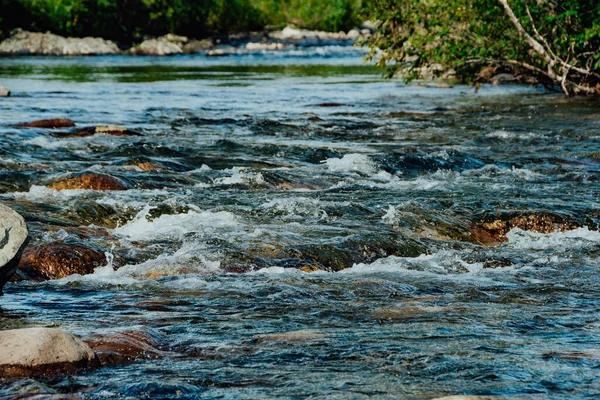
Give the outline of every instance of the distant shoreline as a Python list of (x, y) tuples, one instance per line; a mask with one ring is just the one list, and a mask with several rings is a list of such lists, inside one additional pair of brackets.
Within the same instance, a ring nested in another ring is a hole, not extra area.
[(32, 32), (19, 29), (12, 31), (10, 36), (0, 43), (0, 57), (27, 56), (95, 56), (118, 55), (147, 56), (167, 56), (183, 54), (203, 54), (207, 56), (224, 56), (234, 54), (251, 54), (267, 51), (276, 51), (323, 46), (352, 46), (373, 32), (367, 28), (336, 32), (314, 31), (299, 29), (289, 26), (281, 30), (229, 35), (225, 38), (213, 37), (198, 40), (172, 34), (154, 38), (149, 38), (124, 49), (118, 46), (116, 42), (96, 37), (86, 37), (82, 38), (66, 37), (50, 33)]

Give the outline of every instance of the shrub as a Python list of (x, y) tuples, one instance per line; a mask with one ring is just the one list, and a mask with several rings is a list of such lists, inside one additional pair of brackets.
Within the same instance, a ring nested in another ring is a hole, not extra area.
[(424, 67), (440, 66), (442, 71), (453, 69), (463, 80), (477, 84), (488, 79), (497, 72), (511, 72), (524, 79), (532, 79), (549, 87), (560, 88), (567, 94), (600, 94), (600, 9), (595, 0), (569, 0), (565, 1), (547, 0), (431, 0), (425, 1), (397, 0), (374, 0), (366, 4), (366, 15), (378, 22), (378, 31), (368, 42), (372, 50), (371, 57), (377, 59), (378, 65), (387, 67), (387, 75), (393, 75), (402, 69), (405, 79), (420, 78)]

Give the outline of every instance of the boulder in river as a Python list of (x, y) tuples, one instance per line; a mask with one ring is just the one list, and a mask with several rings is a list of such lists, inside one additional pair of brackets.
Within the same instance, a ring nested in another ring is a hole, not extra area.
[(42, 128), (52, 129), (59, 128), (74, 127), (75, 123), (72, 120), (64, 118), (56, 118), (52, 119), (48, 119), (38, 120), (22, 124), (23, 127)]
[(42, 245), (28, 247), (24, 250), (23, 255), (19, 264), (17, 274), (21, 279), (39, 281), (58, 279), (66, 277), (75, 274), (85, 275), (93, 273), (95, 268), (103, 266), (107, 264), (106, 255), (101, 251), (79, 244), (70, 244), (58, 241)]
[(2, 289), (5, 284), (16, 271), (22, 252), (28, 238), (28, 230), (25, 221), (22, 216), (17, 213), (10, 208), (0, 204), (0, 296), (2, 293)]
[(113, 42), (99, 38), (88, 37), (84, 38), (67, 38), (57, 35), (49, 33), (31, 32), (20, 29), (17, 29), (11, 32), (11, 37), (0, 43), (0, 55), (53, 55), (57, 56), (66, 55), (97, 55), (118, 54), (121, 52), (117, 45)]
[(84, 173), (84, 174), (56, 181), (47, 186), (56, 190), (74, 189), (97, 190), (101, 191), (120, 190), (127, 190), (127, 186), (120, 180), (109, 175), (93, 173)]
[(3, 86), (0, 86), (0, 97), (9, 97), (11, 93), (9, 89)]
[(45, 328), (26, 328), (0, 331), (0, 378), (12, 378), (38, 376), (50, 377), (65, 374), (69, 374), (99, 366), (97, 358), (91, 348), (73, 335), (57, 329)]

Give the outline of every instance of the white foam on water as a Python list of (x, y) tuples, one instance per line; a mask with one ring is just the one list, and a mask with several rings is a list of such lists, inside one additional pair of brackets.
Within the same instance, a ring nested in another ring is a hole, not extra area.
[(52, 199), (67, 200), (71, 198), (81, 196), (87, 193), (93, 193), (93, 190), (77, 189), (70, 189), (58, 190), (42, 186), (34, 185), (26, 192), (15, 192), (7, 194), (14, 198), (19, 198), (34, 201)]
[(129, 240), (139, 241), (161, 239), (181, 239), (186, 234), (192, 232), (210, 232), (219, 227), (235, 228), (241, 226), (236, 216), (232, 213), (224, 211), (214, 212), (209, 211), (191, 210), (186, 213), (167, 215), (162, 215), (152, 220), (147, 219), (152, 207), (146, 206), (129, 222), (123, 226), (113, 230), (114, 233)]
[(358, 172), (366, 174), (374, 174), (378, 172), (377, 164), (368, 156), (364, 154), (352, 153), (344, 155), (342, 158), (330, 158), (324, 161), (329, 171), (334, 172)]
[(222, 272), (220, 267), (221, 265), (220, 261), (208, 259), (205, 253), (206, 251), (201, 244), (193, 242), (186, 242), (177, 251), (172, 254), (161, 254), (157, 258), (133, 265), (125, 265), (114, 272), (119, 275), (136, 279), (154, 279), (169, 276), (176, 276), (192, 274), (208, 275)]
[(426, 254), (415, 257), (404, 257), (392, 256), (376, 260), (375, 262), (368, 264), (363, 263), (355, 264), (350, 268), (337, 272), (341, 274), (358, 274), (388, 272), (399, 272), (420, 275), (465, 275), (476, 276), (480, 274), (483, 269), (483, 263), (470, 263), (462, 259), (458, 252), (449, 250), (447, 251), (442, 251), (432, 254)]
[(397, 210), (395, 206), (389, 205), (389, 206), (385, 213), (382, 217), (382, 222), (388, 225), (394, 225), (396, 222), (396, 214)]
[(234, 167), (225, 171), (232, 174), (228, 177), (221, 177), (214, 180), (214, 185), (224, 185), (247, 184), (255, 184), (262, 185), (266, 183), (263, 176), (260, 172), (256, 173), (249, 171), (249, 169), (244, 167)]
[(486, 137), (492, 138), (505, 139), (528, 140), (534, 139), (540, 136), (534, 132), (520, 133), (502, 130), (498, 130), (487, 134)]
[(577, 229), (547, 234), (537, 233), (514, 228), (506, 234), (508, 242), (505, 246), (515, 249), (548, 250), (563, 251), (569, 249), (573, 249), (586, 248), (592, 246), (596, 246), (600, 244), (600, 232), (591, 230), (587, 227)]
[[(97, 267), (92, 274), (84, 275), (75, 274), (52, 282), (59, 285), (68, 284), (76, 282), (120, 286), (138, 285), (145, 282), (167, 277), (191, 275), (210, 275), (221, 273), (220, 261), (210, 259), (202, 245), (194, 242), (186, 242), (178, 250), (171, 254), (162, 254), (155, 258), (138, 264), (128, 264), (116, 270), (113, 266), (113, 257), (111, 253), (107, 253), (107, 264), (101, 267)], [(167, 282), (166, 287), (181, 289), (199, 288), (201, 279), (197, 278), (190, 278), (186, 281), (178, 279), (174, 282)]]
[(287, 216), (315, 217), (316, 218), (320, 217), (325, 218), (328, 216), (326, 211), (322, 208), (323, 204), (321, 200), (303, 197), (293, 197), (295, 198), (275, 199), (261, 205), (262, 208), (278, 214), (283, 214)]
[(32, 145), (40, 147), (51, 150), (59, 149), (64, 148), (81, 148), (86, 147), (81, 142), (77, 143), (70, 140), (64, 139), (50, 138), (43, 136), (37, 136), (37, 137), (30, 139), (24, 141), (23, 143), (27, 145)]
[(479, 186), (485, 183), (486, 189), (506, 189), (513, 182), (521, 182), (544, 181), (548, 179), (546, 176), (523, 168), (503, 168), (493, 165), (487, 165), (481, 168), (467, 170), (460, 172), (449, 170), (438, 170), (428, 175), (423, 175), (411, 180), (405, 180), (393, 175), (388, 182), (362, 182), (371, 186), (406, 190), (421, 190), (425, 191), (436, 190), (453, 190), (458, 186)]

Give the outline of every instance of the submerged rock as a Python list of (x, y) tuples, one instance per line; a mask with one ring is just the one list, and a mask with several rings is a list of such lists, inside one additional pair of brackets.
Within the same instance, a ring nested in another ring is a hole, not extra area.
[(40, 128), (45, 128), (49, 129), (60, 128), (73, 127), (76, 125), (72, 120), (64, 118), (57, 118), (53, 119), (48, 119), (38, 120), (22, 124), (21, 126), (25, 127)]
[(57, 190), (74, 189), (97, 190), (101, 191), (120, 190), (127, 190), (127, 186), (120, 180), (109, 175), (92, 173), (86, 173), (81, 175), (61, 180), (52, 183), (47, 187)]
[(0, 97), (9, 97), (11, 93), (9, 89), (3, 86), (0, 86)]
[(108, 365), (117, 364), (135, 361), (137, 359), (160, 359), (170, 354), (165, 339), (165, 335), (158, 331), (148, 328), (141, 330), (129, 330), (111, 334), (98, 334), (85, 338), (86, 343), (95, 351), (102, 365)]
[(88, 37), (84, 38), (66, 38), (55, 34), (24, 31), (25, 30), (17, 29), (11, 32), (11, 37), (0, 43), (0, 55), (26, 55), (30, 54), (41, 55), (95, 55), (118, 54), (120, 53), (118, 46), (113, 42), (99, 38)]
[(101, 251), (79, 244), (70, 244), (62, 242), (54, 242), (46, 244), (34, 246), (26, 248), (18, 266), (17, 274), (21, 279), (39, 281), (58, 279), (66, 277), (75, 274), (85, 275), (93, 273), (95, 268), (103, 266), (107, 264), (106, 255)]
[(43, 328), (28, 328), (0, 331), (0, 377), (5, 378), (40, 376), (47, 377), (73, 373), (98, 366), (99, 362), (91, 348), (73, 335), (57, 329)]
[(0, 204), (0, 296), (2, 293), (2, 288), (15, 272), (17, 268), (22, 252), (28, 238), (28, 230), (25, 221), (22, 216), (17, 213), (10, 208)]

